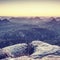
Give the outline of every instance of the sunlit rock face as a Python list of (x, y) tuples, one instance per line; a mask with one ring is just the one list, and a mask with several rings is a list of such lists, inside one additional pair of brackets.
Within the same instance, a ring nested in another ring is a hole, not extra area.
[(56, 55), (48, 55), (50, 56), (46, 56), (41, 59), (42, 60), (60, 60), (60, 56)]
[(35, 58), (40, 58), (50, 54), (59, 54), (60, 52), (60, 47), (59, 46), (51, 45), (50, 44), (39, 41), (32, 41), (31, 45), (34, 46), (34, 52), (31, 56)]
[[(38, 60), (38, 59), (34, 59), (31, 57), (26, 56), (23, 56), (15, 58), (10, 58), (0, 59), (3, 60)], [(41, 59), (39, 59), (39, 60), (40, 60)]]
[(23, 43), (22, 44), (18, 44), (11, 46), (6, 47), (2, 49), (4, 53), (5, 52), (9, 57), (14, 57), (23, 56), (27, 54), (26, 51), (27, 53), (27, 44)]
[(40, 59), (40, 58), (35, 59), (31, 57), (27, 56), (23, 56), (15, 58), (10, 58), (0, 59), (3, 60), (60, 60), (60, 56), (55, 55), (57, 56), (53, 55), (48, 55), (50, 56), (46, 56)]

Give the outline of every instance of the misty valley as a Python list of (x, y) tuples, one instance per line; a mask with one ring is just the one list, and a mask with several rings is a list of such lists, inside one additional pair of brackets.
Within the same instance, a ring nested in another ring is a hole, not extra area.
[[(37, 58), (41, 58), (45, 56), (52, 55), (59, 55), (60, 57), (60, 17), (48, 17), (50, 18), (46, 17), (0, 17), (0, 51), (1, 49), (0, 54), (0, 59), (10, 60), (9, 59), (8, 57), (10, 57), (12, 58), (13, 56), (13, 58), (21, 56), (26, 56), (30, 55), (32, 57), (36, 59)], [(20, 58), (16, 59), (17, 60)], [(49, 49), (50, 48), (52, 49)], [(6, 58), (8, 59), (5, 59)]]

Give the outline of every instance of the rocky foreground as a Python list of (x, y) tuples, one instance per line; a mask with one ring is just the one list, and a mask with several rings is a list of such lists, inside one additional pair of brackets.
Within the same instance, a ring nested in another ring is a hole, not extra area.
[(53, 45), (40, 41), (32, 41), (31, 43), (27, 44), (26, 43), (16, 44), (11, 46), (5, 47), (1, 49), (0, 50), (0, 60), (60, 60), (60, 46)]
[(51, 55), (49, 56), (43, 57), (42, 59), (36, 58), (38, 59), (31, 58), (33, 57), (24, 56), (16, 58), (10, 58), (0, 59), (3, 60), (60, 60), (60, 56), (57, 56)]

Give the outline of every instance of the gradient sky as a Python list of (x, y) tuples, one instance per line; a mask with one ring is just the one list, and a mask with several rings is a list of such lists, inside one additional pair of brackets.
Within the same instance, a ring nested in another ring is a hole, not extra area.
[(0, 16), (60, 16), (60, 1), (58, 0), (0, 0)]

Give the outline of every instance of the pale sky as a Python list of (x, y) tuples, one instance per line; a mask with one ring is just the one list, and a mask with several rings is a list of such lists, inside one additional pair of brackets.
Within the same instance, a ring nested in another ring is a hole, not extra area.
[(60, 1), (58, 0), (0, 0), (0, 16), (60, 16)]

